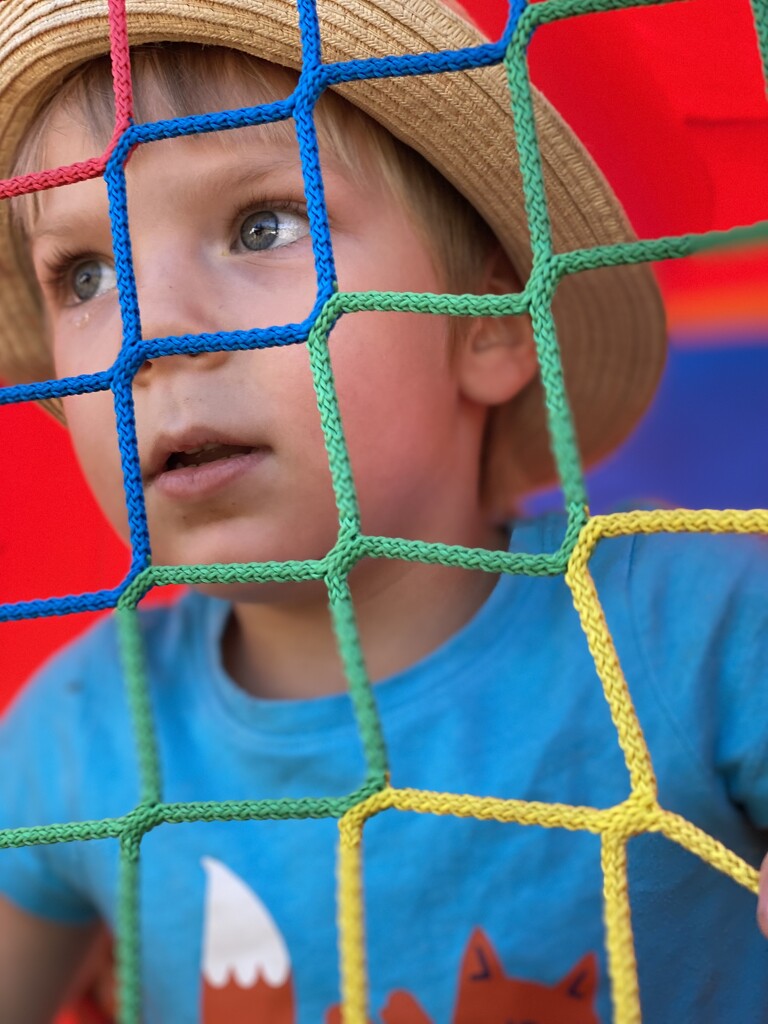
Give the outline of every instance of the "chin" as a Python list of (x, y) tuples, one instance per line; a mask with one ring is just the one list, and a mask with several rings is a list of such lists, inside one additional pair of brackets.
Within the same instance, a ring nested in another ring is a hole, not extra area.
[[(165, 566), (204, 565), (219, 565), (316, 560), (322, 558), (333, 545), (335, 534), (325, 548), (320, 544), (317, 537), (297, 536), (269, 536), (255, 524), (235, 524), (228, 522), (223, 529), (206, 529), (180, 536), (152, 539), (153, 563)], [(202, 592), (229, 600), (256, 603), (283, 601), (297, 588), (304, 595), (313, 583), (325, 593), (324, 581), (270, 581), (263, 582), (214, 582), (194, 585)]]
[(338, 528), (335, 524), (328, 531), (306, 531), (306, 520), (293, 529), (286, 523), (260, 522), (257, 518), (234, 517), (192, 525), (181, 522), (162, 530), (150, 530), (153, 558), (156, 564), (180, 566), (187, 565), (238, 564), (316, 560), (322, 558), (334, 545)]
[(327, 603), (327, 588), (322, 580), (296, 582), (292, 581), (281, 582), (271, 581), (264, 583), (216, 583), (197, 584), (192, 588), (199, 593), (240, 605), (296, 606), (321, 603), (325, 607)]

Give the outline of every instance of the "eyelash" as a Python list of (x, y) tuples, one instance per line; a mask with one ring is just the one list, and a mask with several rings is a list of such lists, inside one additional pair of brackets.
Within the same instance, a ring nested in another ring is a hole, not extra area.
[(77, 251), (73, 249), (60, 248), (52, 251), (45, 263), (45, 274), (41, 281), (42, 286), (53, 291), (57, 298), (63, 296), (67, 286), (67, 277), (75, 265), (92, 259), (100, 259), (96, 254), (85, 251)]
[(245, 219), (253, 214), (268, 211), (279, 213), (291, 213), (306, 218), (308, 214), (306, 203), (290, 200), (277, 201), (272, 198), (268, 198), (262, 195), (254, 195), (251, 200), (239, 208), (232, 221), (230, 233), (234, 240), (233, 247), (237, 244), (239, 229)]
[[(52, 251), (45, 264), (45, 273), (41, 283), (44, 288), (51, 289), (57, 297), (62, 296), (68, 288), (68, 276), (75, 265), (84, 262), (103, 258), (92, 252), (82, 250), (68, 249), (63, 247)], [(240, 207), (232, 219), (229, 235), (233, 238), (233, 250), (236, 245), (239, 227), (248, 216), (263, 211), (273, 211), (279, 213), (292, 213), (298, 216), (307, 217), (307, 208), (305, 203), (290, 200), (278, 201), (261, 196), (256, 196)]]

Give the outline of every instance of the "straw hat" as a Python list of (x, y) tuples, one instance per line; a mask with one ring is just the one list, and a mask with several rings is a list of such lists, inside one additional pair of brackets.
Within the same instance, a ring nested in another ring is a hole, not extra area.
[[(498, 66), (461, 73), (359, 82), (339, 89), (348, 99), (429, 160), (480, 212), (502, 243), (524, 282), (532, 263), (504, 68)], [(569, 398), (575, 417), (583, 461), (588, 464), (615, 447), (630, 431), (651, 399), (663, 366), (666, 341), (663, 310), (654, 277), (645, 265), (591, 271), (563, 278), (556, 292), (554, 308)], [(108, 50), (107, 0), (4, 0), (0, 5), (0, 179), (9, 177), (16, 148), (39, 108), (74, 67)], [(277, 64), (298, 68), (301, 60), (296, 0), (126, 0), (131, 45), (165, 40), (217, 44), (252, 53)], [(449, 9), (439, 0), (317, 0), (325, 61), (460, 48), (480, 44), (484, 39), (452, 0)], [(575, 136), (549, 104), (537, 93), (533, 96), (556, 252), (615, 243), (634, 238), (619, 202)], [(516, 494), (555, 479), (538, 379), (513, 401), (496, 411), (491, 427), (489, 461), (497, 507)], [(41, 315), (11, 242), (8, 202), (0, 202), (0, 375), (13, 382), (45, 379), (54, 375), (43, 337)], [(61, 418), (58, 402), (48, 406)]]

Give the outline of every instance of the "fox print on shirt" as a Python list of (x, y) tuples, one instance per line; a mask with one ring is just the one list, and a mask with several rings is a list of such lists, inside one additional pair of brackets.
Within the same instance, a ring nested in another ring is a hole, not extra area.
[(237, 1021), (261, 1020), (276, 1024), (293, 1024), (295, 1017), (294, 991), (290, 957), (283, 936), (264, 904), (249, 886), (221, 862), (212, 858), (203, 858), (206, 875), (205, 910), (202, 961), (202, 1024), (232, 1024)]
[[(206, 887), (202, 966), (202, 1024), (231, 1024), (235, 1021), (262, 1020), (274, 1024), (296, 1024), (296, 1001), (290, 955), (281, 931), (257, 894), (238, 876), (217, 859), (205, 858)], [(491, 941), (480, 928), (475, 928), (466, 945), (459, 971), (457, 997), (450, 1024), (600, 1024), (595, 1007), (598, 973), (596, 954), (588, 953), (559, 982), (552, 986), (508, 976)], [(391, 992), (377, 1019), (382, 1024), (435, 1024), (415, 995), (402, 989)], [(340, 1006), (334, 1006), (326, 1013), (325, 1024), (342, 1024)]]
[[(507, 976), (491, 943), (481, 929), (477, 928), (472, 934), (465, 950), (460, 972), (457, 1000), (450, 1024), (570, 1024), (600, 1024), (594, 1005), (597, 984), (597, 959), (593, 953), (588, 954), (555, 986), (520, 980)], [(380, 1015), (381, 1024), (436, 1024), (410, 993), (398, 990), (392, 993)], [(341, 1024), (341, 1013), (338, 1006), (327, 1015), (326, 1024)]]

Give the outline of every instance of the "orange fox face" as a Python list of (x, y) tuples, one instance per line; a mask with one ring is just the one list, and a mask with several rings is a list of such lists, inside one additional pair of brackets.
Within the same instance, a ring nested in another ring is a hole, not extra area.
[[(593, 953), (587, 954), (560, 982), (553, 986), (507, 977), (492, 944), (479, 927), (472, 933), (462, 960), (457, 999), (451, 1024), (585, 1024), (599, 1024), (594, 1004), (597, 982), (597, 960)], [(431, 1020), (412, 994), (396, 990), (390, 996), (381, 1014), (382, 1024), (432, 1024)], [(341, 1024), (341, 1012), (336, 1006), (326, 1017), (326, 1024)]]
[[(207, 857), (203, 862), (207, 876), (205, 928), (203, 939), (201, 1006), (203, 1024), (228, 1024), (243, 1020), (265, 1020), (272, 1024), (295, 1024), (296, 1000), (290, 954), (279, 928), (255, 892), (239, 877), (219, 861)], [(476, 928), (470, 937), (462, 959), (452, 1024), (599, 1024), (594, 1002), (597, 986), (597, 959), (589, 953), (558, 983), (553, 986), (508, 977), (490, 941), (481, 929)], [(82, 1001), (74, 1008), (77, 1024), (114, 1024), (116, 1017), (114, 994), (114, 973), (109, 939), (107, 935)], [(381, 1024), (434, 1024), (413, 994), (398, 990), (391, 992), (380, 1015)], [(342, 1024), (340, 1008), (336, 1005), (326, 1013), (325, 1024)]]
[(458, 996), (452, 1024), (475, 1024), (479, 1021), (489, 1024), (600, 1024), (594, 1006), (594, 998), (597, 986), (597, 960), (593, 953), (587, 954), (560, 982), (553, 986), (511, 978), (506, 975), (491, 943), (481, 929), (475, 929), (469, 941), (462, 963)]

